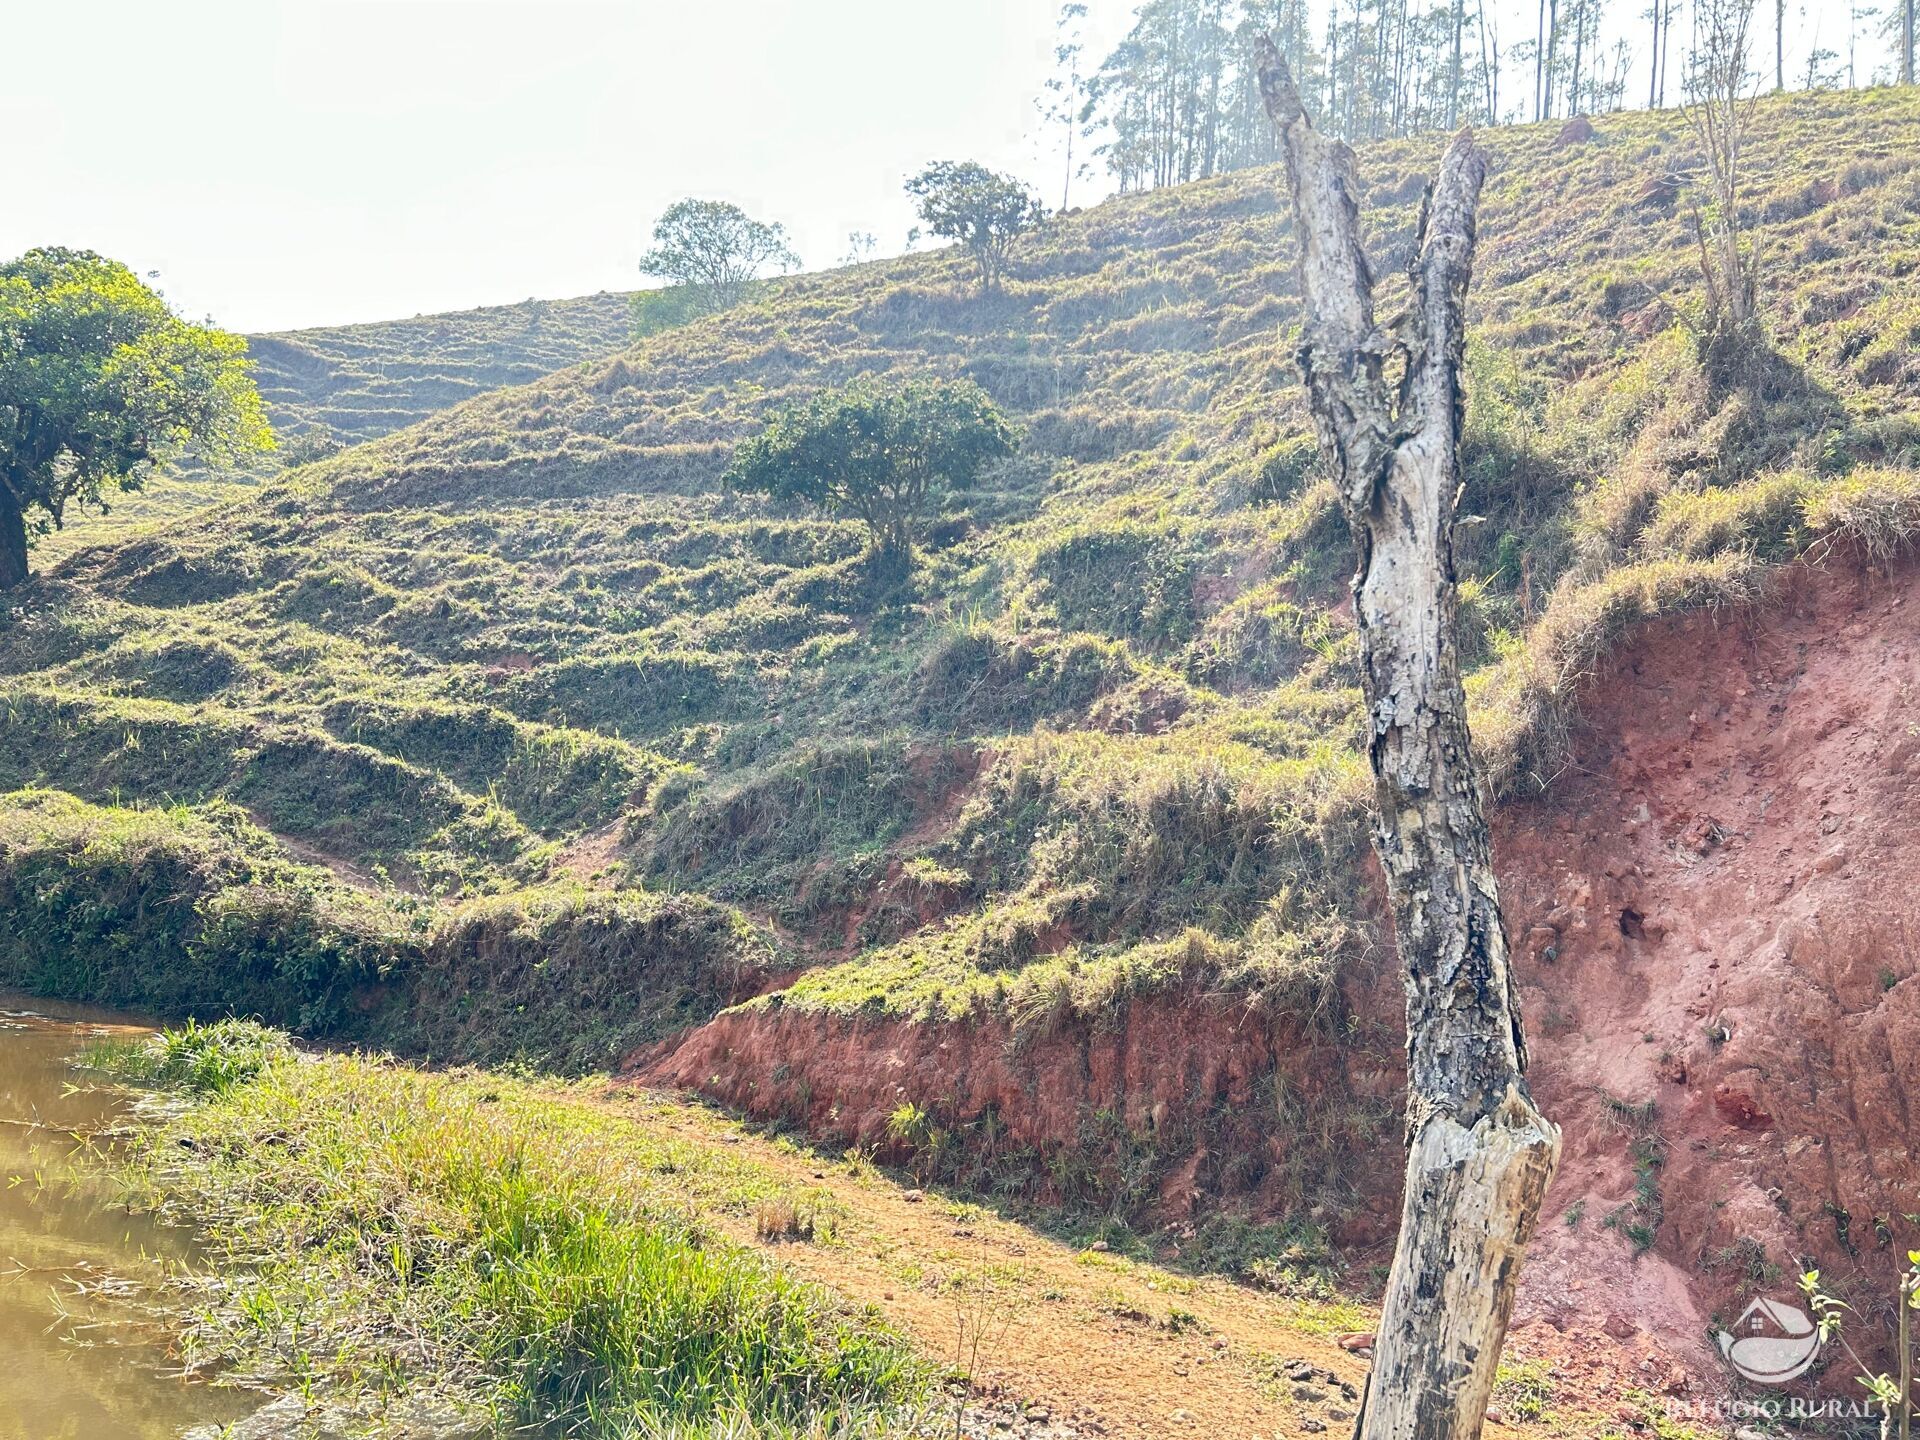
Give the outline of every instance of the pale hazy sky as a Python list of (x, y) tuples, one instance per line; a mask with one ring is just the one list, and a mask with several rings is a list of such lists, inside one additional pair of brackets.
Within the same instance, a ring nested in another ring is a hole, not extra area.
[[(243, 332), (372, 319), (641, 285), (635, 265), (657, 213), (684, 194), (728, 199), (788, 227), (809, 268), (836, 261), (853, 229), (877, 233), (884, 254), (898, 251), (914, 218), (901, 182), (929, 160), (971, 158), (1024, 175), (1057, 204), (1060, 167), (1037, 135), (1033, 101), (1050, 69), (1056, 0), (500, 0), (0, 0), (0, 46), (8, 55), (0, 112), (7, 150), (0, 202), (0, 258), (46, 243), (93, 248), (149, 272), (181, 310)], [(1090, 0), (1088, 51), (1097, 61), (1128, 28), (1133, 0)], [(1531, 5), (1501, 0), (1508, 46), (1531, 30)]]
[[(1046, 0), (546, 0), (542, 3), (474, 3), (470, 0), (143, 0), (133, 4), (0, 0), (0, 46), (10, 53), (0, 94), (0, 133), (8, 137), (0, 213), (0, 257), (49, 243), (89, 247), (150, 271), (180, 309), (242, 331), (369, 319), (642, 285), (635, 266), (657, 213), (684, 194), (727, 199), (788, 227), (810, 268), (839, 258), (853, 229), (876, 232), (886, 251), (899, 251), (913, 216), (901, 182), (930, 160), (972, 158), (1034, 176), (1033, 99), (1050, 68), (1054, 7)], [(1108, 31), (1124, 31), (1130, 7), (1107, 5)]]

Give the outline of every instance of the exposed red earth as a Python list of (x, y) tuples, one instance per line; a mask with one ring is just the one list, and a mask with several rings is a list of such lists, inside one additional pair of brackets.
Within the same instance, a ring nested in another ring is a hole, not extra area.
[[(1920, 1089), (1920, 989), (1913, 941), (1920, 925), (1920, 840), (1911, 823), (1920, 794), (1920, 613), (1912, 564), (1888, 570), (1839, 561), (1784, 570), (1772, 602), (1747, 614), (1692, 614), (1651, 626), (1588, 684), (1573, 761), (1546, 803), (1506, 807), (1495, 825), (1511, 928), (1521, 950), (1538, 1091), (1565, 1129), (1565, 1154), (1524, 1285), (1523, 1316), (1655, 1335), (1671, 1348), (1703, 1357), (1710, 1316), (1731, 1320), (1760, 1289), (1791, 1296), (1798, 1265), (1810, 1262), (1859, 1309), (1868, 1335), (1887, 1314), (1897, 1259), (1920, 1242), (1920, 1182), (1908, 1096)], [(1634, 1138), (1642, 1127), (1660, 1139), (1659, 1219), (1653, 1251), (1641, 1257), (1599, 1222), (1635, 1197)], [(1579, 1226), (1561, 1218), (1584, 1201)], [(1627, 1108), (1650, 1101), (1646, 1122)]]
[[(1857, 1343), (1877, 1337), (1898, 1257), (1920, 1242), (1920, 1186), (1907, 1096), (1920, 1089), (1920, 990), (1913, 939), (1920, 930), (1920, 837), (1911, 826), (1920, 798), (1920, 568), (1834, 557), (1784, 568), (1764, 605), (1672, 617), (1631, 636), (1584, 686), (1569, 760), (1543, 800), (1504, 805), (1494, 817), (1496, 849), (1522, 984), (1537, 1094), (1565, 1131), (1564, 1158), (1526, 1272), (1515, 1333), (1521, 1344), (1602, 1369), (1593, 1382), (1698, 1395), (1725, 1375), (1708, 1335), (1762, 1291), (1790, 1298), (1800, 1265), (1818, 1264), (1830, 1288), (1859, 1307)], [(1348, 977), (1347, 998), (1372, 1040), (1337, 1043), (1215, 997), (1182, 992), (1135, 999), (1116, 1023), (1071, 1023), (1018, 1043), (1003, 1025), (832, 1017), (773, 1007), (730, 1012), (631, 1063), (639, 1082), (698, 1090), (755, 1115), (803, 1122), (815, 1133), (875, 1143), (903, 1098), (965, 1120), (993, 1107), (1011, 1142), (1049, 1150), (1074, 1145), (1087, 1112), (1108, 1107), (1182, 1156), (1159, 1193), (1164, 1220), (1224, 1191), (1255, 1214), (1273, 1213), (1293, 1145), (1345, 1152), (1360, 1193), (1345, 1214), (1325, 1216), (1336, 1241), (1371, 1259), (1390, 1241), (1398, 1188), (1398, 982), (1388, 955)], [(1275, 1083), (1307, 1117), (1329, 1108), (1344, 1118), (1309, 1137), (1274, 1120)]]

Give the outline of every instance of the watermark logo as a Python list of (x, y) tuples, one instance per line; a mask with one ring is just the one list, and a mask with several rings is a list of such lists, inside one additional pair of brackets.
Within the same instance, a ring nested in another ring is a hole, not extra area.
[(1824, 1339), (1814, 1320), (1798, 1307), (1762, 1296), (1752, 1301), (1736, 1322), (1734, 1332), (1720, 1331), (1717, 1336), (1718, 1347), (1735, 1371), (1744, 1378), (1760, 1385), (1783, 1385), (1806, 1373), (1817, 1357)]

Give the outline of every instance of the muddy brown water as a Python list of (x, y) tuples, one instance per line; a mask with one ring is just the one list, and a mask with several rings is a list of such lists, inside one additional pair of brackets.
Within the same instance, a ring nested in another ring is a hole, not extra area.
[(257, 1407), (259, 1399), (183, 1377), (164, 1334), (139, 1322), (127, 1304), (98, 1296), (153, 1273), (157, 1264), (192, 1260), (190, 1236), (149, 1216), (131, 1213), (110, 1189), (76, 1165), (77, 1134), (92, 1134), (124, 1122), (130, 1102), (124, 1095), (88, 1083), (72, 1062), (91, 1038), (138, 1035), (144, 1027), (112, 1013), (0, 993), (0, 1440), (173, 1440), (191, 1434), (211, 1434)]

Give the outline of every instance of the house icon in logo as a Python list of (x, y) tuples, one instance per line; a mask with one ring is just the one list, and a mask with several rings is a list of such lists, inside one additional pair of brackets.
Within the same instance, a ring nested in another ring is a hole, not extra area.
[(1738, 1374), (1756, 1384), (1783, 1385), (1805, 1373), (1819, 1353), (1823, 1341), (1815, 1322), (1797, 1307), (1761, 1296), (1752, 1301), (1735, 1324), (1735, 1333), (1720, 1331), (1717, 1336), (1718, 1347)]

